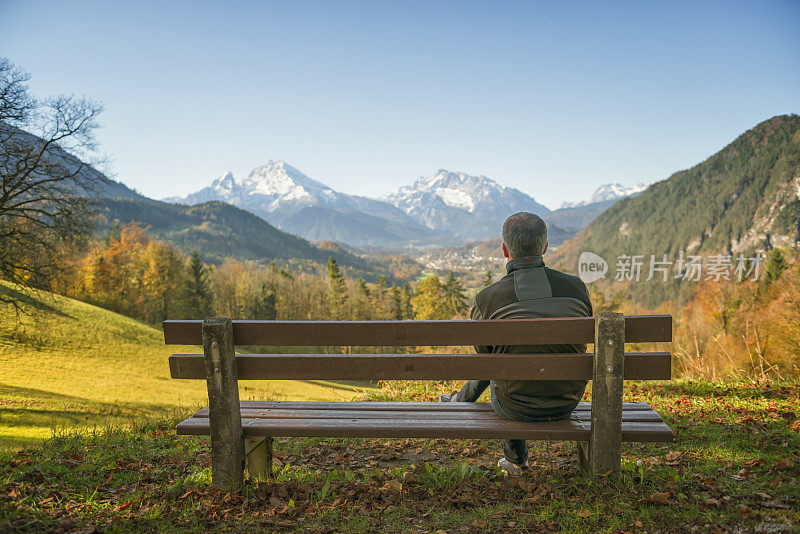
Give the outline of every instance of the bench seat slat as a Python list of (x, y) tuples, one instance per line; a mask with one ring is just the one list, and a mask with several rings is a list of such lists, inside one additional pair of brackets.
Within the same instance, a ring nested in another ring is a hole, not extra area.
[[(489, 403), (467, 403), (455, 402), (451, 403), (431, 402), (376, 402), (364, 401), (342, 402), (318, 401), (240, 401), (241, 409), (284, 409), (307, 410), (361, 410), (378, 411), (382, 410), (395, 411), (403, 410), (414, 411), (483, 411), (494, 412)], [(645, 410), (653, 410), (647, 402), (623, 402), (623, 411)], [(580, 402), (574, 411), (591, 411), (591, 402)]]
[[(313, 354), (236, 354), (238, 380), (270, 379), (339, 380), (408, 380), (481, 379), (513, 380), (522, 377), (531, 380), (588, 380), (592, 378), (593, 354), (415, 354), (411, 355), (379, 354), (325, 355)], [(624, 380), (668, 380), (671, 376), (671, 357), (670, 353), (625, 353)], [(171, 377), (178, 379), (205, 379), (205, 363), (203, 354), (175, 354), (169, 357)]]
[[(582, 318), (510, 319), (472, 321), (468, 320), (426, 321), (269, 321), (233, 320), (234, 341), (235, 345), (292, 346), (422, 346), (515, 345), (581, 343), (593, 343), (595, 317)], [(625, 340), (630, 343), (643, 342), (664, 342), (672, 340), (672, 317), (667, 315), (626, 316), (625, 329)], [(168, 320), (163, 322), (165, 344), (202, 345), (201, 320)]]
[[(422, 419), (429, 420), (437, 419), (444, 420), (495, 420), (498, 416), (492, 411), (440, 411), (418, 412), (397, 410), (393, 411), (347, 410), (314, 410), (268, 409), (264, 410), (254, 409), (241, 409), (241, 419), (393, 419), (397, 421), (416, 420)], [(655, 411), (637, 410), (635, 411), (623, 411), (622, 421), (657, 422), (663, 420)], [(572, 413), (570, 419), (575, 420), (587, 421), (591, 419), (591, 411), (580, 411)], [(194, 414), (195, 418), (208, 418), (208, 410), (204, 409)]]
[[(492, 420), (459, 420), (421, 419), (399, 422), (394, 419), (352, 419), (249, 419), (243, 421), (243, 433), (245, 437), (265, 436), (303, 437), (336, 437), (355, 438), (364, 437), (387, 438), (442, 438), (465, 439), (496, 439), (509, 438), (539, 440), (558, 440), (589, 441), (591, 422), (567, 420), (535, 423), (525, 423), (500, 419)], [(628, 422), (622, 421), (622, 440), (628, 442), (649, 442), (672, 441), (673, 433), (664, 422)], [(209, 418), (190, 418), (178, 424), (177, 431), (178, 435), (206, 435), (210, 433)]]

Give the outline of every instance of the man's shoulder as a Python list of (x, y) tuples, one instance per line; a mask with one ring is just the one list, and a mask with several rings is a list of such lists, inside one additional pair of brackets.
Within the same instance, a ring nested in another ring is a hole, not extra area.
[(500, 307), (501, 303), (508, 303), (513, 302), (517, 298), (515, 290), (513, 276), (511, 275), (506, 275), (496, 282), (488, 286), (477, 293), (475, 299), (475, 303), (480, 309), (485, 311), (489, 306), (490, 303), (495, 305), (491, 307)]
[(545, 271), (547, 274), (549, 280), (557, 280), (565, 282), (565, 283), (574, 284), (580, 287), (585, 287), (584, 283), (579, 277), (548, 267), (544, 267)]
[(547, 267), (545, 269), (551, 288), (553, 296), (560, 297), (574, 297), (584, 299), (588, 299), (588, 291), (584, 282), (579, 277), (572, 275)]

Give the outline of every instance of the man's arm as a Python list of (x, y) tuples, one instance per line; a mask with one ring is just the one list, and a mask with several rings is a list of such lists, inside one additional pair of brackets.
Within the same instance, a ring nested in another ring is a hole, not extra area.
[[(480, 320), (485, 318), (482, 311), (478, 305), (477, 299), (470, 310), (470, 318), (473, 320)], [(488, 346), (474, 346), (477, 353), (491, 353), (494, 347)]]
[(593, 308), (592, 303), (591, 305), (590, 295), (587, 288), (585, 284), (581, 281), (583, 288), (583, 292), (585, 296), (586, 301), (588, 305), (588, 316), (592, 316), (594, 315)]

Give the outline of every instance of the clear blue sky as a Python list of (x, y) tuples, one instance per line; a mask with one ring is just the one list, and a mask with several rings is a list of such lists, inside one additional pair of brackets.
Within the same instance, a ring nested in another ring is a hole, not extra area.
[(52, 2), (0, 0), (0, 53), (32, 73), (31, 89), (40, 95), (62, 92), (88, 95), (106, 104), (99, 139), (118, 179), (154, 198), (196, 191), (227, 169), (240, 176), (269, 159), (283, 159), (311, 176), (347, 193), (377, 195), (442, 168), (486, 175), (527, 192), (548, 206), (588, 197), (597, 185), (607, 182), (652, 182), (699, 162), (760, 121), (777, 114), (800, 112), (800, 2), (409, 2), (97, 2)]

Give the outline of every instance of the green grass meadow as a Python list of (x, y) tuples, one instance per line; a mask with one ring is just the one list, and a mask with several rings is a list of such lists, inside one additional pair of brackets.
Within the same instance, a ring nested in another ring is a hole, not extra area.
[[(198, 353), (202, 347), (166, 346), (160, 329), (92, 305), (47, 293), (24, 297), (13, 287), (0, 282), (0, 293), (24, 299), (28, 311), (21, 315), (22, 325), (17, 324), (16, 310), (9, 304), (0, 304), (0, 447), (19, 447), (52, 436), (53, 430), (90, 429), (96, 426), (127, 424), (130, 419), (145, 416), (174, 416), (208, 404), (205, 382), (194, 380), (174, 380), (169, 377), (168, 356), (173, 353)], [(349, 384), (318, 381), (243, 381), (240, 386), (240, 399), (245, 400), (348, 400), (370, 388), (370, 384)]]

